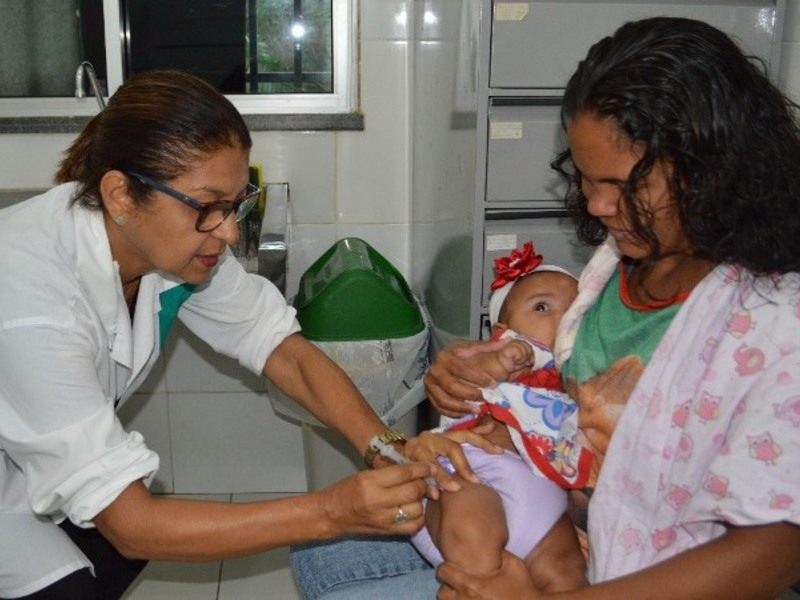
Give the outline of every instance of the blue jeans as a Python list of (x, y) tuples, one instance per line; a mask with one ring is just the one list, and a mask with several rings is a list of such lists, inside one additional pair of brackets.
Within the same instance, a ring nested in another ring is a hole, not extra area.
[(407, 600), (430, 600), (435, 598), (439, 585), (435, 578), (435, 571), (417, 552), (405, 537), (344, 537), (331, 541), (313, 543), (292, 547), (290, 554), (293, 571), (304, 600), (371, 600), (382, 597), (392, 597)]

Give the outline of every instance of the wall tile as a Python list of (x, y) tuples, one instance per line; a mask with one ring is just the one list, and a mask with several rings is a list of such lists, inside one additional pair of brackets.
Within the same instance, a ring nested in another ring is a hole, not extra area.
[(166, 390), (165, 377), (165, 360), (163, 352), (158, 358), (155, 364), (145, 380), (138, 389), (136, 393), (143, 393), (157, 391), (161, 391), (162, 392)]
[(2, 134), (0, 138), (0, 177), (1, 187), (7, 189), (48, 188), (52, 185), (56, 171), (65, 151), (75, 138), (75, 134), (55, 134), (41, 135), (19, 134)]
[[(219, 600), (233, 600), (268, 597), (283, 600), (300, 600), (301, 596), (295, 585), (289, 561), (289, 548), (278, 548), (249, 557), (223, 561), (219, 594)], [(285, 494), (246, 494), (233, 496), (233, 502), (249, 502), (275, 499), (285, 496)]]
[(137, 431), (143, 435), (147, 446), (158, 454), (160, 459), (160, 467), (149, 489), (156, 493), (170, 493), (174, 491), (172, 468), (172, 454), (170, 440), (170, 429), (167, 396), (163, 391), (152, 393), (136, 393), (121, 406), (118, 412), (118, 417), (127, 431)]
[(122, 596), (123, 600), (152, 600), (157, 599), (184, 600), (214, 600), (218, 599), (219, 579), (222, 562), (189, 563), (185, 562), (157, 561), (151, 561), (145, 568), (126, 593)]
[(784, 43), (782, 48), (781, 65), (779, 84), (783, 91), (796, 102), (800, 103), (800, 42), (793, 42), (791, 43)]
[(192, 333), (178, 321), (168, 339), (165, 347), (166, 373), (166, 389), (170, 392), (222, 392), (259, 391), (264, 389), (264, 382), (263, 378), (242, 367), (236, 360), (218, 353)]
[[(218, 594), (220, 573), (222, 569), (222, 561), (195, 563), (164, 561), (151, 561), (121, 598), (125, 600), (181, 599), (192, 600), (217, 600)], [(205, 494), (188, 496), (174, 495), (170, 497), (191, 499), (230, 502), (230, 495), (217, 495)]]
[(273, 598), (283, 600), (301, 600), (302, 597), (295, 584), (289, 560), (289, 549), (284, 547), (263, 552), (253, 556), (237, 559), (224, 561), (222, 565), (221, 576), (218, 600), (238, 600), (248, 598)]
[(367, 0), (360, 3), (360, 34), (361, 40), (406, 40), (408, 36), (408, 30), (413, 0)]
[(463, 6), (463, 2), (454, 2), (450, 0), (415, 0), (414, 5), (414, 38), (427, 41), (440, 40), (452, 40), (457, 39), (460, 25), (460, 12)]
[(336, 188), (336, 134), (332, 132), (253, 132), (253, 144), (250, 161), (261, 164), (265, 182), (288, 182), (290, 191), (290, 214), (292, 223), (334, 223), (334, 199)]
[(365, 116), (365, 130), (361, 132), (339, 132), (337, 139), (337, 221), (349, 223), (400, 223), (408, 221), (408, 202), (407, 69), (407, 44), (399, 42), (366, 41), (361, 44), (362, 106)]
[(266, 393), (245, 393), (209, 394), (170, 394), (169, 403), (173, 456), (174, 490), (179, 493), (301, 492), (306, 490), (306, 483), (300, 426), (275, 415)]
[(783, 36), (784, 42), (800, 42), (800, 0), (786, 0), (786, 10)]

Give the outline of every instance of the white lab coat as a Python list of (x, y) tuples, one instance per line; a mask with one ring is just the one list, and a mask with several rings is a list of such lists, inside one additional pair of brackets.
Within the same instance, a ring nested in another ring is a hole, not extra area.
[[(53, 525), (66, 517), (84, 528), (132, 482), (141, 479), (149, 482), (158, 468), (158, 459), (137, 432), (126, 432), (115, 415), (115, 409), (131, 395), (146, 376), (161, 351), (161, 338), (168, 329), (181, 282), (153, 272), (141, 280), (133, 325), (123, 295), (117, 265), (112, 259), (101, 212), (67, 206), (75, 184), (66, 184), (0, 212), (0, 374), (0, 596), (29, 594), (90, 563)], [(217, 350), (238, 359), (242, 365), (260, 374), (269, 354), (287, 336), (299, 330), (294, 309), (288, 306), (278, 290), (264, 278), (246, 273), (230, 253), (225, 254), (209, 281), (196, 288), (180, 307), (178, 316), (191, 330)]]

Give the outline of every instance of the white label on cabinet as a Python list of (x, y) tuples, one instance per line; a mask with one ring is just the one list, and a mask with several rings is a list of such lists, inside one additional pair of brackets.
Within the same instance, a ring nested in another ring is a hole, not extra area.
[(495, 20), (500, 21), (521, 21), (527, 17), (529, 8), (529, 4), (524, 2), (515, 2), (511, 3), (497, 3), (495, 6)]
[(517, 234), (495, 234), (495, 235), (486, 235), (486, 252), (495, 251), (502, 251), (517, 249)]
[(522, 122), (492, 122), (490, 125), (490, 139), (521, 139), (523, 131)]

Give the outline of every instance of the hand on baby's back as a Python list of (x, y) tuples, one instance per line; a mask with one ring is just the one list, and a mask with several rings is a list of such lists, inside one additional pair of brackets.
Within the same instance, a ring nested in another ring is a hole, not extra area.
[(594, 376), (580, 385), (572, 378), (568, 378), (565, 384), (566, 391), (579, 405), (579, 428), (600, 460), (605, 453), (611, 436), (627, 401), (644, 369), (644, 365), (639, 357), (631, 355), (623, 358), (615, 363), (606, 371)]

